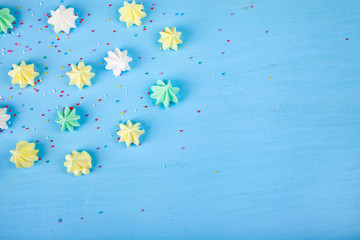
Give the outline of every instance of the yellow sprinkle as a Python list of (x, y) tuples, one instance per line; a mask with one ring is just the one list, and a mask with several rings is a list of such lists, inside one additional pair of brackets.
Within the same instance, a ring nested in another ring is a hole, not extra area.
[(64, 66), (61, 67), (64, 68)]
[(69, 39), (69, 37), (66, 37), (66, 39)]
[(46, 75), (47, 75), (47, 72), (43, 73)]
[(58, 36), (54, 37), (57, 38), (58, 38)]
[(11, 99), (12, 97), (13, 96), (8, 97)]
[(60, 76), (60, 78), (63, 78), (63, 76)]
[(108, 17), (107, 21), (111, 20), (109, 19)]
[(45, 65), (45, 63), (41, 63), (44, 65)]
[(46, 121), (49, 122), (48, 118)]
[(20, 5), (19, 7), (18, 5), (18, 9), (21, 9)]
[(41, 28), (37, 29), (40, 31), (41, 31)]
[(271, 77), (270, 75), (269, 79), (273, 78)]
[(71, 50), (68, 50), (68, 52), (71, 52)]
[(117, 86), (120, 87), (120, 85)]
[(50, 45), (50, 49), (51, 48), (54, 46)]
[(218, 173), (218, 171), (215, 171), (215, 173)]
[(104, 62), (100, 62), (101, 66), (103, 63)]

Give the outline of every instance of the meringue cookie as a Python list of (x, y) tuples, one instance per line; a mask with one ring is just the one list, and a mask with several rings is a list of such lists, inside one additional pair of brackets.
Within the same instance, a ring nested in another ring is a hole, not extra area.
[(180, 89), (176, 87), (172, 87), (170, 80), (169, 79), (166, 85), (162, 80), (158, 80), (157, 82), (157, 86), (152, 86), (151, 89), (154, 93), (151, 96), (152, 99), (156, 99), (156, 105), (157, 105), (162, 102), (166, 109), (168, 107), (170, 102), (177, 103), (178, 103), (178, 100), (176, 96), (180, 90)]
[(166, 50), (171, 49), (176, 50), (178, 49), (177, 45), (182, 43), (182, 41), (180, 39), (182, 32), (177, 32), (175, 27), (173, 27), (170, 31), (170, 28), (166, 26), (165, 31), (158, 32), (161, 36), (161, 38), (157, 41), (163, 44), (162, 45), (163, 50)]
[(80, 152), (74, 151), (73, 150), (72, 154), (67, 154), (65, 157), (66, 161), (64, 164), (65, 167), (67, 167), (67, 172), (71, 174), (73, 173), (76, 176), (80, 176), (83, 174), (89, 174), (90, 172), (89, 168), (92, 168), (91, 160), (91, 156), (85, 151)]
[(69, 85), (76, 85), (81, 91), (84, 85), (91, 86), (91, 81), (90, 81), (95, 75), (95, 74), (91, 72), (92, 67), (90, 65), (86, 66), (85, 66), (84, 62), (80, 62), (77, 66), (73, 64), (71, 64), (72, 71), (65, 73), (70, 77), (70, 81)]
[(137, 123), (133, 125), (131, 121), (129, 119), (126, 124), (127, 125), (121, 124), (120, 125), (120, 131), (117, 132), (117, 133), (120, 137), (119, 143), (120, 142), (125, 142), (127, 147), (129, 147), (133, 142), (135, 145), (139, 145), (139, 138), (143, 133), (144, 135), (145, 130), (140, 130), (139, 127), (140, 123)]
[(81, 125), (76, 121), (80, 119), (80, 116), (79, 116), (75, 114), (76, 112), (75, 108), (72, 110), (71, 111), (69, 107), (66, 107), (64, 111), (58, 111), (58, 115), (59, 117), (55, 122), (59, 124), (61, 124), (61, 131), (63, 131), (67, 129), (71, 132), (72, 132), (74, 127), (78, 127)]
[(76, 28), (75, 21), (75, 20), (79, 17), (74, 15), (74, 8), (68, 8), (66, 9), (64, 5), (60, 5), (58, 9), (55, 11), (51, 10), (51, 13), (52, 17), (48, 19), (47, 23), (54, 25), (54, 31), (57, 33), (61, 31), (63, 31), (68, 34), (69, 34), (71, 28)]
[(118, 11), (121, 15), (119, 19), (122, 22), (126, 22), (126, 26), (128, 27), (133, 25), (134, 24), (138, 25), (138, 26), (142, 25), (141, 19), (145, 17), (146, 15), (143, 11), (144, 8), (142, 4), (136, 4), (135, 0), (131, 3), (124, 1), (124, 6), (119, 9)]
[(7, 129), (8, 127), (6, 122), (10, 119), (10, 115), (8, 114), (6, 114), (7, 108), (0, 108), (0, 129)]
[(12, 22), (16, 19), (10, 14), (10, 10), (8, 8), (4, 8), (0, 10), (0, 33), (2, 32), (7, 33), (8, 29), (13, 29)]
[(19, 84), (21, 88), (22, 89), (23, 89), (28, 86), (26, 85), (31, 85), (33, 88), (35, 84), (34, 79), (40, 74), (35, 71), (34, 70), (34, 64), (31, 64), (27, 65), (23, 60), (20, 65), (21, 66), (19, 66), (15, 64), (12, 65), (13, 69), (14, 70), (9, 71), (8, 75), (12, 77), (12, 84), (14, 85)]
[(16, 149), (14, 150), (10, 150), (10, 151), (13, 155), (10, 160), (10, 161), (14, 163), (17, 168), (29, 168), (33, 166), (35, 161), (39, 159), (37, 155), (39, 150), (35, 150), (35, 143), (29, 143), (26, 141), (19, 141), (16, 145)]
[(107, 63), (105, 69), (110, 70), (112, 70), (115, 77), (120, 76), (121, 72), (124, 71), (131, 70), (129, 64), (133, 59), (127, 56), (127, 50), (121, 51), (120, 52), (119, 48), (115, 48), (114, 52), (110, 51), (108, 53), (108, 57), (104, 58), (104, 59)]

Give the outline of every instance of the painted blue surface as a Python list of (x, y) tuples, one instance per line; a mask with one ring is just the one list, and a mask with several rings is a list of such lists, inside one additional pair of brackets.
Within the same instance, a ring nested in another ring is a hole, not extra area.
[[(59, 6), (60, 1), (8, 1), (0, 2), (1, 7), (9, 7), (16, 18), (16, 29), (12, 35), (0, 36), (1, 55), (0, 62), (0, 107), (8, 106), (12, 111), (10, 128), (0, 133), (0, 239), (360, 239), (360, 85), (359, 74), (360, 2), (355, 0), (345, 1), (245, 1), (165, 0), (143, 1), (147, 15), (141, 27), (127, 27), (118, 21), (118, 9), (123, 1), (63, 1), (67, 7), (74, 7), (79, 17), (76, 28), (71, 31), (68, 40), (65, 34), (56, 35), (46, 23), (48, 13)], [(22, 91), (16, 86), (11, 89), (11, 80), (7, 73), (14, 63), (19, 64), (23, 60), (34, 63), (42, 81), (36, 85), (37, 92), (30, 87)], [(156, 107), (148, 92), (158, 79), (171, 79), (174, 86), (180, 86), (179, 103), (167, 109)], [(42, 159), (29, 169), (16, 169), (9, 159), (18, 140), (36, 141)], [(74, 150), (86, 150), (93, 156), (93, 167), (90, 175), (78, 177), (67, 174), (63, 164), (65, 155)], [(115, 48), (126, 49), (133, 59), (132, 70), (116, 78), (100, 64), (108, 51)], [(141, 139), (141, 146), (127, 148), (117, 142), (118, 123), (128, 119), (141, 122), (146, 132)], [(96, 74), (92, 86), (79, 91), (75, 86), (68, 86), (69, 63), (79, 63), (81, 57)], [(55, 123), (57, 107), (74, 106), (81, 116), (81, 126), (72, 133), (60, 131), (60, 126)], [(159, 50), (158, 32), (168, 26), (176, 26), (182, 33), (183, 43), (177, 52)]]

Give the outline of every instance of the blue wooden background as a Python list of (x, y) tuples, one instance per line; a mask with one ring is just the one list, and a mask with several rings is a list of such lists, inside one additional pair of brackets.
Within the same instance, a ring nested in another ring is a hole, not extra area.
[[(229, 0), (224, 1), (186, 0), (179, 1), (161, 0), (142, 1), (148, 16), (143, 19), (143, 26), (126, 28), (118, 19), (122, 1), (31, 0), (15, 1), (6, 0), (0, 3), (0, 8), (8, 7), (17, 20), (13, 34), (0, 35), (0, 107), (8, 106), (12, 115), (10, 127), (0, 133), (0, 239), (282, 239), (360, 239), (360, 49), (360, 2), (356, 0), (343, 1)], [(74, 8), (79, 17), (67, 40), (65, 34), (55, 34), (47, 23), (47, 15), (61, 4)], [(17, 169), (9, 160), (10, 152), (19, 140), (36, 141), (40, 159), (31, 169)], [(156, 107), (148, 92), (158, 79), (171, 79), (174, 86), (180, 87), (179, 103), (168, 108)], [(34, 63), (41, 79), (34, 88), (11, 87), (11, 79), (7, 74), (13, 63), (19, 64), (22, 60)], [(93, 158), (93, 168), (90, 175), (78, 177), (67, 174), (63, 165), (65, 155), (74, 150), (87, 150)], [(80, 91), (74, 86), (68, 86), (69, 78), (64, 74), (71, 69), (68, 64), (80, 62), (81, 58), (87, 64), (91, 64), (96, 75), (91, 86)], [(130, 71), (117, 78), (105, 69), (104, 56), (116, 47), (126, 49), (133, 60)], [(142, 145), (128, 148), (117, 141), (118, 124), (129, 119), (141, 122), (146, 132), (141, 138)], [(60, 126), (55, 123), (58, 108), (75, 106), (81, 117), (81, 126), (72, 133), (60, 131)], [(160, 50), (158, 31), (175, 25), (182, 33), (183, 43), (177, 52)]]

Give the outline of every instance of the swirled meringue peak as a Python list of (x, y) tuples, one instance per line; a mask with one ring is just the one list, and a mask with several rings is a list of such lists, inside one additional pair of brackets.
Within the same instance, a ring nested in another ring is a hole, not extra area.
[(135, 0), (131, 3), (124, 1), (124, 6), (119, 9), (118, 11), (121, 15), (119, 19), (122, 22), (126, 22), (126, 26), (129, 27), (135, 24), (139, 26), (142, 25), (141, 19), (145, 17), (146, 15), (143, 11), (144, 8), (142, 4), (136, 4)]
[(10, 10), (8, 8), (4, 8), (0, 10), (0, 33), (2, 32), (7, 33), (8, 29), (13, 29), (12, 22), (16, 19), (10, 14)]
[(37, 157), (38, 151), (39, 150), (35, 150), (35, 143), (30, 143), (26, 141), (19, 141), (16, 145), (16, 149), (14, 150), (10, 150), (10, 151), (13, 155), (10, 160), (10, 161), (14, 163), (17, 168), (29, 168), (33, 166), (35, 161), (39, 160), (38, 155)]
[(58, 9), (55, 11), (51, 10), (51, 14), (52, 16), (48, 19), (48, 23), (53, 25), (54, 27), (54, 31), (57, 33), (61, 31), (63, 31), (68, 34), (69, 34), (71, 28), (76, 28), (75, 21), (75, 20), (79, 17), (74, 15), (74, 8), (65, 8), (65, 6), (64, 5), (60, 5)]
[(72, 154), (67, 154), (65, 157), (66, 161), (64, 164), (65, 167), (67, 167), (67, 172), (76, 176), (80, 176), (83, 174), (89, 174), (90, 172), (89, 168), (92, 168), (91, 157), (86, 151), (78, 152), (73, 150)]
[(8, 114), (6, 114), (6, 112), (7, 108), (0, 108), (0, 129), (7, 129), (8, 127), (6, 122), (10, 119), (10, 115)]
[(165, 31), (158, 32), (160, 33), (161, 37), (158, 41), (158, 42), (162, 43), (162, 49), (165, 50), (172, 49), (176, 51), (178, 50), (178, 46), (177, 45), (182, 43), (182, 41), (180, 39), (182, 32), (177, 32), (175, 27), (174, 26), (171, 30), (168, 26), (167, 28), (166, 26)]
[(127, 147), (129, 147), (133, 142), (135, 145), (139, 145), (139, 138), (143, 133), (144, 135), (145, 130), (140, 130), (139, 125), (140, 127), (140, 123), (132, 124), (132, 123), (129, 119), (126, 124), (120, 124), (120, 131), (117, 132), (117, 135), (121, 136), (119, 142), (125, 142)]
[(152, 99), (156, 99), (156, 105), (160, 104), (162, 103), (165, 107), (166, 108), (168, 107), (170, 102), (177, 103), (178, 103), (178, 100), (176, 96), (179, 93), (180, 89), (176, 87), (172, 87), (170, 80), (169, 79), (166, 85), (162, 80), (158, 80), (157, 82), (157, 86), (152, 86), (151, 89), (154, 93), (150, 96)]
[(34, 70), (34, 64), (31, 64), (27, 65), (23, 60), (20, 65), (12, 64), (13, 70), (9, 71), (8, 75), (12, 77), (12, 84), (14, 85), (19, 84), (21, 88), (22, 89), (23, 89), (28, 86), (26, 85), (31, 85), (33, 88), (35, 84), (34, 79), (40, 74), (35, 71)]
[(70, 79), (70, 81), (69, 85), (76, 85), (81, 91), (84, 85), (89, 86), (91, 86), (91, 81), (90, 81), (95, 75), (95, 74), (91, 72), (92, 67), (89, 65), (85, 66), (84, 62), (80, 62), (78, 65), (72, 64), (71, 65), (72, 71), (66, 73), (66, 75), (68, 75)]
[(67, 108), (66, 106), (64, 111), (59, 110), (58, 113), (59, 118), (55, 121), (56, 123), (61, 124), (61, 131), (63, 131), (67, 129), (71, 132), (72, 132), (74, 127), (79, 127), (80, 125), (77, 120), (81, 119), (79, 115), (76, 115), (76, 111), (74, 107), (72, 110), (68, 107)]
[(127, 56), (127, 50), (122, 51), (121, 52), (119, 48), (115, 48), (114, 52), (110, 51), (108, 53), (108, 57), (104, 58), (104, 59), (107, 63), (105, 69), (110, 70), (112, 70), (115, 77), (120, 76), (121, 72), (131, 70), (129, 64), (133, 59)]

